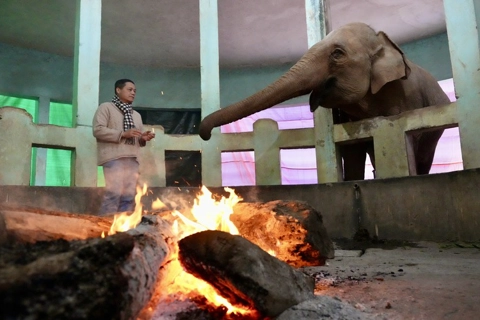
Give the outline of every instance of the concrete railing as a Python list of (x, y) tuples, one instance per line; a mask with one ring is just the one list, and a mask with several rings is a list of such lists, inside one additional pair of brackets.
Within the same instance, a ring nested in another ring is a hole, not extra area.
[[(436, 106), (405, 112), (398, 116), (384, 117), (378, 117), (362, 121), (333, 125), (333, 139), (335, 144), (350, 143), (358, 140), (373, 139), (375, 147), (376, 171), (377, 178), (385, 178), (407, 176), (411, 174), (409, 161), (411, 157), (409, 149), (407, 136), (409, 132), (420, 130), (430, 130), (434, 128), (446, 128), (458, 126), (456, 114), (456, 103), (443, 106)], [(255, 154), (256, 172), (256, 181), (258, 185), (276, 185), (281, 184), (280, 157), (280, 149), (315, 147), (314, 129), (278, 130), (277, 124), (271, 120), (258, 120), (254, 125), (254, 133), (233, 134), (230, 138), (228, 134), (223, 134), (222, 139), (233, 140), (225, 144), (230, 146), (235, 145), (241, 150), (253, 150)], [(235, 151), (230, 148), (222, 147), (220, 143), (218, 148), (222, 151)], [(317, 146), (317, 152), (323, 152), (321, 146)], [(330, 167), (334, 169), (335, 165), (331, 163)], [(337, 182), (342, 180), (340, 174)]]
[[(221, 134), (218, 129), (214, 130), (211, 141), (205, 142), (196, 135), (165, 135), (162, 126), (145, 126), (149, 129), (155, 128), (156, 138), (141, 150), (141, 181), (152, 187), (161, 187), (166, 185), (165, 172), (165, 150), (203, 151), (215, 152), (207, 158), (213, 161), (202, 160), (202, 175), (205, 186), (221, 186), (221, 169), (220, 162), (221, 152), (253, 150), (255, 155), (256, 177), (257, 185), (281, 185), (280, 150), (310, 147), (318, 148), (317, 152), (323, 152), (321, 145), (316, 145), (315, 128), (284, 130), (279, 130), (276, 121), (264, 119), (254, 122), (254, 132), (228, 134)], [(72, 176), (75, 186), (96, 187), (96, 142), (92, 135), (91, 127), (81, 126), (70, 128), (51, 125), (38, 125), (33, 123), (30, 115), (21, 109), (5, 107), (0, 109), (0, 185), (28, 185), (30, 180), (31, 147), (38, 147), (68, 149), (74, 151)], [(409, 176), (411, 172), (409, 162), (408, 132), (438, 128), (454, 127), (458, 125), (456, 103), (443, 106), (437, 106), (405, 112), (401, 115), (388, 117), (378, 117), (362, 121), (333, 125), (333, 138), (335, 145), (367, 139), (373, 139), (375, 147), (376, 178), (384, 178)], [(339, 164), (330, 164), (331, 169)]]

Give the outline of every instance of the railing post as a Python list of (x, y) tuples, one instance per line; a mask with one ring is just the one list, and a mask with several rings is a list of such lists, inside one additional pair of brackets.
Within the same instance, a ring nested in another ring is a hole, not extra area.
[(256, 121), (253, 126), (254, 128), (254, 148), (256, 185), (281, 185), (281, 173), (280, 150), (276, 142), (279, 134), (278, 124), (276, 121), (269, 119), (262, 119)]
[[(405, 127), (402, 125), (405, 121), (399, 119), (391, 122), (382, 120), (378, 122), (378, 127), (373, 131), (375, 162), (375, 170), (376, 174), (375, 178), (379, 179), (395, 177), (409, 176), (411, 171), (408, 159), (408, 147), (406, 139)], [(414, 163), (411, 164), (415, 167)]]

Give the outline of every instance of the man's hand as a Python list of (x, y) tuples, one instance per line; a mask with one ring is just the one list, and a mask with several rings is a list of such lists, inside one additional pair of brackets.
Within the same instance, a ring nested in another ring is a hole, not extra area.
[(155, 133), (150, 131), (147, 131), (141, 134), (141, 138), (145, 141), (149, 141), (154, 138), (155, 138)]
[(122, 138), (126, 138), (141, 137), (142, 135), (141, 131), (137, 130), (139, 129), (132, 128), (122, 133)]

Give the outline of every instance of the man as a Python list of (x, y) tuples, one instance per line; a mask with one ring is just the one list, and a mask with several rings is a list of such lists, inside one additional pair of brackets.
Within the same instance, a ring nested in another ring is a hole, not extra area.
[(100, 104), (93, 118), (93, 134), (97, 141), (97, 164), (103, 166), (106, 186), (99, 214), (106, 215), (110, 213), (134, 210), (136, 187), (139, 171), (138, 155), (140, 147), (144, 147), (146, 143), (155, 137), (154, 133), (149, 131), (143, 132), (143, 124), (140, 114), (131, 108), (136, 94), (136, 90), (134, 82), (128, 79), (121, 79), (115, 82), (115, 95), (111, 101)]

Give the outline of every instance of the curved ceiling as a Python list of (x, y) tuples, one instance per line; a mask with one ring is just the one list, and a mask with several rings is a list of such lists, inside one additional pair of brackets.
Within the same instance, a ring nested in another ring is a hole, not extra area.
[[(102, 37), (101, 58), (103, 62), (156, 67), (198, 67), (200, 62), (199, 17), (198, 0), (102, 0)], [(274, 65), (295, 62), (307, 50), (307, 38), (305, 16), (305, 0), (218, 0), (220, 66), (225, 67), (256, 66)], [(76, 0), (0, 0), (0, 42), (59, 55), (72, 56), (74, 51), (75, 17)], [(396, 42), (400, 44), (441, 33), (446, 30), (442, 0), (330, 0), (330, 19), (333, 29), (350, 22), (359, 21), (367, 23), (375, 29), (384, 31)]]

